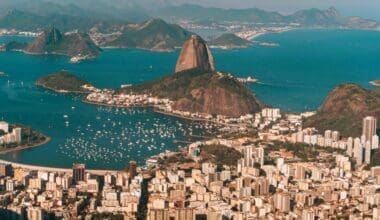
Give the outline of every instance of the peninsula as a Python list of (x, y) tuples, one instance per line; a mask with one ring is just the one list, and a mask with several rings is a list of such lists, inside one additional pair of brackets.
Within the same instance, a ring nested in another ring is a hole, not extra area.
[(3, 154), (35, 147), (45, 144), (50, 141), (50, 137), (47, 136), (29, 127), (19, 124), (10, 124), (4, 121), (0, 121), (0, 154)]
[(116, 90), (105, 89), (96, 91), (89, 94), (84, 101), (93, 104), (122, 107), (147, 106), (152, 106), (160, 112), (165, 114), (192, 119), (210, 119), (218, 117), (237, 118), (260, 111), (263, 105), (241, 82), (230, 74), (215, 71), (216, 70), (212, 53), (204, 40), (200, 36), (192, 35), (184, 44), (176, 65), (175, 73), (166, 76), (158, 80), (123, 88)]
[(58, 71), (60, 72), (50, 74), (46, 76), (43, 77), (36, 82), (36, 85), (42, 87), (46, 89), (52, 90), (59, 93), (89, 93), (95, 89), (90, 83), (81, 79), (67, 71)]
[(142, 94), (149, 94), (156, 97), (173, 101), (173, 103), (168, 110), (175, 111), (205, 114), (206, 115), (221, 115), (229, 117), (238, 117), (259, 111), (262, 105), (252, 93), (241, 83), (235, 78), (229, 74), (218, 72), (216, 71), (213, 57), (211, 52), (203, 39), (193, 34), (185, 43), (177, 62), (176, 68), (176, 72), (156, 81), (146, 83), (121, 90), (120, 93), (127, 93), (132, 92)]

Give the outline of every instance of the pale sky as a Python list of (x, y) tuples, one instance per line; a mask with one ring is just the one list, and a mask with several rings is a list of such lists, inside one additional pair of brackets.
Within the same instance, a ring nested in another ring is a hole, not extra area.
[(197, 4), (205, 6), (220, 7), (229, 8), (242, 8), (255, 7), (268, 10), (278, 11), (284, 13), (288, 13), (293, 12), (297, 10), (311, 8), (327, 8), (331, 6), (335, 6), (342, 14), (347, 15), (356, 15), (361, 16), (367, 18), (371, 18), (380, 20), (380, 0), (194, 0), (190, 1), (186, 0), (168, 0), (177, 3), (190, 3)]

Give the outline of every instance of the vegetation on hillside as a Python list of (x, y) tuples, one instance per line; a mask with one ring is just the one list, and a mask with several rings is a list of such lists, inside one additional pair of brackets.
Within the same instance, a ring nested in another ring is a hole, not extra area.
[[(18, 127), (21, 128), (21, 143), (20, 143), (0, 144), (0, 151), (9, 149), (21, 146), (32, 146), (37, 145), (46, 141), (47, 137), (43, 134), (29, 127), (19, 124), (13, 124), (15, 125), (10, 125), (10, 131), (11, 133), (13, 129)], [(4, 132), (1, 132), (0, 135), (4, 135)]]
[(54, 28), (50, 28), (46, 30), (31, 43), (25, 48), (25, 52), (33, 54), (44, 54), (48, 53), (53, 54), (59, 54), (69, 56), (71, 57), (76, 56), (85, 56), (88, 58), (93, 58), (99, 55), (101, 50), (94, 43), (90, 37), (86, 34), (82, 33), (78, 33), (62, 34), (58, 29)]
[(211, 41), (209, 43), (210, 46), (222, 47), (233, 48), (238, 48), (247, 47), (251, 45), (253, 43), (249, 41), (244, 39), (243, 39), (232, 33), (226, 33)]
[(89, 83), (66, 71), (61, 71), (59, 72), (47, 75), (43, 77), (36, 82), (37, 85), (51, 90), (58, 91), (62, 91), (74, 93), (83, 93), (90, 92), (82, 87), (84, 86), (82, 85), (90, 85)]
[(354, 84), (345, 84), (337, 87), (328, 95), (323, 104), (318, 111), (316, 115), (306, 119), (304, 122), (304, 127), (316, 127), (320, 132), (324, 132), (326, 130), (336, 130), (346, 137), (352, 136), (353, 137), (361, 135), (362, 123), (362, 119), (367, 116), (375, 116), (380, 119), (380, 93), (375, 91), (365, 89), (358, 85)]
[(174, 108), (175, 109), (183, 110), (193, 112), (207, 113), (212, 115), (217, 114), (235, 117), (259, 111), (262, 105), (251, 92), (251, 91), (231, 76), (214, 72), (207, 72), (197, 69), (192, 69), (172, 74), (161, 79), (123, 89), (119, 91), (127, 93), (132, 92), (150, 94), (163, 98), (168, 98), (175, 101)]
[(225, 165), (230, 166), (236, 166), (239, 159), (243, 157), (242, 153), (230, 147), (229, 147), (222, 145), (205, 145), (201, 147), (201, 156), (203, 159), (203, 161), (211, 161), (218, 165), (219, 166)]
[(153, 50), (158, 51), (169, 51), (173, 50), (177, 47), (181, 47), (184, 42), (193, 34), (188, 31), (177, 25), (169, 24), (164, 21), (160, 19), (152, 19), (150, 20), (138, 25), (139, 26), (131, 28), (126, 28), (120, 37), (111, 42), (107, 42), (102, 46), (107, 46), (129, 48), (137, 48)]
[(293, 152), (294, 156), (295, 156), (301, 160), (301, 161), (308, 162), (316, 161), (321, 152), (325, 152), (330, 153), (336, 152), (344, 154), (344, 150), (334, 148), (315, 146), (308, 145), (303, 143), (296, 143), (284, 142), (274, 141), (274, 142), (267, 144), (265, 149), (265, 153), (268, 154), (273, 151), (279, 151), (280, 149), (284, 149), (288, 151)]

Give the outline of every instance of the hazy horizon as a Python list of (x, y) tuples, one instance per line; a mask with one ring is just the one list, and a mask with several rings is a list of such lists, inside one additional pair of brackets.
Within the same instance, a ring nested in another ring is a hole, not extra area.
[[(186, 0), (78, 0), (40, 0), (43, 2), (53, 2), (61, 4), (74, 4), (88, 9), (101, 7), (101, 5), (105, 5), (109, 7), (124, 8), (142, 7), (144, 8), (153, 9), (159, 7), (172, 5), (191, 4), (197, 4), (206, 7), (229, 8), (258, 8), (271, 11), (276, 11), (285, 14), (292, 13), (299, 10), (313, 8), (326, 9), (332, 6), (337, 8), (344, 16), (359, 16), (373, 19), (380, 20), (380, 14), (377, 12), (380, 11), (380, 1), (376, 0), (366, 0), (365, 4), (356, 0), (278, 0), (268, 0), (264, 1), (260, 0), (237, 0), (233, 1), (227, 0), (193, 0), (190, 2)], [(22, 5), (26, 2), (32, 4), (38, 1), (38, 0), (28, 1), (30, 0), (1, 0), (0, 6), (5, 6), (10, 4), (14, 6), (18, 4)]]
[[(360, 16), (362, 17), (380, 20), (380, 14), (378, 13), (380, 10), (380, 1), (376, 0), (366, 0), (365, 4), (362, 2), (355, 0), (268, 0), (264, 1), (260, 0), (237, 0), (233, 1), (227, 0), (193, 0), (191, 4), (196, 4), (208, 7), (235, 8), (252, 8), (254, 7), (266, 10), (275, 11), (285, 14), (289, 14), (294, 12), (300, 10), (311, 8), (327, 9), (332, 6), (338, 9), (343, 15), (348, 16)], [(180, 4), (190, 4), (185, 0), (169, 0), (173, 3)]]

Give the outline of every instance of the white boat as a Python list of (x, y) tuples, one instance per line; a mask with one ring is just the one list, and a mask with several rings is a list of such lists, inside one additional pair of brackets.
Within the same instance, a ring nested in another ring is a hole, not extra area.
[(237, 78), (238, 81), (242, 83), (255, 83), (259, 81), (255, 78), (250, 76), (246, 78)]
[(130, 87), (133, 85), (131, 84), (124, 84), (120, 86), (122, 87), (120, 88), (125, 88)]

